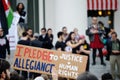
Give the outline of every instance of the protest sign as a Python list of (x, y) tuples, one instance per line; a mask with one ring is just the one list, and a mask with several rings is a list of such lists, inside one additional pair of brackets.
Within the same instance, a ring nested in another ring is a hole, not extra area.
[(40, 73), (49, 74), (51, 75), (52, 73), (52, 69), (55, 67), (57, 69), (58, 73), (59, 76), (69, 78), (76, 79), (77, 75), (84, 72), (86, 68), (87, 58), (87, 56), (80, 55), (67, 53), (67, 52), (51, 50), (40, 48), (33, 47), (20, 45), (17, 45), (14, 57), (13, 66), (14, 69), (27, 71), (32, 72)]

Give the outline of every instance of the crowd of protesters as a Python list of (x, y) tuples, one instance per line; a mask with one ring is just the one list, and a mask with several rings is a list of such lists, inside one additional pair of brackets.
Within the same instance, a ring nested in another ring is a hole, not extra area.
[[(92, 23), (88, 28), (86, 31), (86, 35), (89, 37), (90, 43), (90, 45), (86, 40), (85, 35), (80, 35), (78, 30), (77, 28), (73, 28), (75, 29), (69, 33), (67, 31), (67, 27), (63, 27), (57, 34), (58, 39), (55, 44), (54, 46), (53, 44), (54, 36), (51, 28), (45, 29), (47, 28), (42, 28), (39, 35), (39, 33), (33, 33), (33, 31), (31, 28), (23, 27), (25, 26), (24, 24), (25, 20), (24, 19), (26, 15), (26, 12), (22, 11), (24, 10), (24, 5), (21, 3), (20, 2), (17, 6), (17, 14), (18, 12), (21, 16), (20, 18), (18, 27), (19, 31), (18, 30), (19, 39), (18, 44), (19, 44), (36, 47), (41, 48), (50, 49), (54, 49), (59, 51), (63, 51), (70, 52), (70, 53), (83, 55), (88, 57), (86, 69), (86, 72), (78, 76), (77, 80), (98, 80), (93, 74), (89, 73), (90, 57), (90, 53), (92, 53), (92, 57), (93, 61), (92, 65), (95, 66), (97, 62), (96, 63), (97, 49), (99, 52), (99, 56), (101, 61), (101, 65), (106, 66), (106, 64), (104, 60), (104, 54), (106, 58), (106, 60), (110, 60), (111, 74), (107, 73), (102, 75), (102, 80), (115, 80), (115, 79), (117, 76), (120, 80), (120, 42), (118, 38), (117, 39), (117, 34), (114, 29), (110, 29), (110, 31), (106, 31), (106, 30), (103, 23), (100, 20), (98, 23), (97, 17), (93, 17), (92, 19)], [(20, 72), (21, 71), (17, 70), (16, 71), (11, 73), (9, 72), (10, 66), (9, 62), (6, 61), (6, 54), (8, 58), (10, 58), (10, 48), (8, 39), (6, 37), (2, 28), (0, 28), (0, 69), (0, 80), (24, 80), (28, 78), (34, 78), (34, 80), (48, 80), (49, 76), (43, 74), (33, 73), (29, 73), (29, 77), (27, 71), (22, 71), (22, 75), (24, 76), (19, 76)], [(54, 75), (53, 80), (66, 80), (66, 78), (56, 77), (56, 79)], [(103, 48), (106, 48), (107, 52), (105, 55)], [(117, 71), (119, 72), (116, 72), (116, 64), (117, 66)], [(8, 56), (6, 53), (6, 49), (8, 54)], [(91, 50), (92, 48), (92, 52)]]
[[(0, 80), (26, 80), (23, 76), (18, 74), (16, 71), (10, 72), (10, 68), (11, 66), (9, 62), (4, 59), (0, 59)], [(80, 73), (76, 79), (77, 80), (99, 80), (96, 76), (89, 72), (83, 72), (81, 75)], [(52, 80), (68, 80), (66, 78), (62, 78), (58, 77), (57, 70), (56, 72), (53, 68), (52, 75)], [(114, 80), (111, 74), (110, 73), (106, 73), (101, 76), (101, 80)], [(37, 76), (34, 80), (51, 80), (48, 75), (42, 74), (41, 76)]]
[[(85, 35), (79, 35), (78, 33), (78, 29), (76, 28), (72, 31), (69, 34), (67, 31), (67, 27), (63, 27), (62, 30), (57, 33), (58, 40), (57, 40), (55, 45), (53, 45), (54, 34), (53, 36), (52, 31), (52, 30), (50, 27), (47, 31), (46, 28), (42, 28), (41, 30), (41, 34), (39, 36), (39, 33), (34, 33), (33, 35), (33, 32), (31, 28), (27, 28), (22, 34), (18, 43), (19, 44), (30, 46), (43, 48), (48, 49), (55, 49), (59, 51), (63, 51), (70, 52), (70, 53), (84, 55), (88, 57), (87, 65), (86, 70), (87, 71), (89, 72), (89, 67), (90, 63), (89, 58), (89, 54), (92, 53), (93, 62), (92, 65), (96, 65), (96, 54), (97, 48), (99, 52), (99, 56), (101, 61), (101, 65), (106, 66), (105, 62), (104, 61), (103, 54), (104, 56), (102, 49), (105, 47), (103, 46), (108, 46), (106, 47), (108, 54), (106, 54), (106, 59), (109, 60), (110, 60), (111, 73), (113, 78), (114, 78), (115, 80), (116, 76), (120, 77), (120, 69), (119, 71), (120, 65), (120, 61), (119, 63), (120, 55), (120, 42), (118, 38), (117, 39), (117, 34), (112, 28), (108, 35), (108, 38), (105, 38), (105, 32), (103, 24), (101, 27), (101, 21), (98, 25), (97, 20), (97, 18), (95, 17), (92, 18), (92, 23), (88, 28), (86, 31), (86, 35), (88, 35), (88, 36), (90, 40), (90, 44), (86, 41), (85, 36)], [(10, 51), (9, 42), (5, 36), (4, 37), (4, 32), (2, 28), (0, 30), (0, 58), (5, 59), (6, 57), (6, 49), (8, 53), (8, 57), (10, 57)], [(40, 76), (40, 74), (34, 73), (30, 73), (28, 77), (27, 73), (28, 74), (26, 71), (22, 71), (22, 74), (26, 80), (29, 77), (34, 77)], [(115, 66), (117, 63), (118, 71), (117, 73), (115, 72), (116, 68)], [(106, 39), (107, 41), (105, 42), (102, 40)], [(19, 73), (21, 72), (17, 70), (18, 74)], [(91, 53), (91, 49), (93, 50)]]

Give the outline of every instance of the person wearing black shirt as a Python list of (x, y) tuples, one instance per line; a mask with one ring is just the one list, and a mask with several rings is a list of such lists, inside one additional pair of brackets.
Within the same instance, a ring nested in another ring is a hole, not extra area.
[(57, 34), (58, 40), (55, 45), (56, 50), (62, 51), (66, 50), (65, 49), (66, 44), (63, 42), (64, 38), (64, 33), (62, 32), (58, 32)]
[(25, 19), (26, 13), (24, 10), (24, 8), (25, 8), (23, 3), (18, 3), (17, 8), (16, 6), (17, 11), (20, 16), (19, 23), (25, 23)]
[[(30, 46), (40, 48), (42, 48), (42, 42), (38, 40), (39, 36), (39, 34), (38, 33), (34, 33), (33, 38), (31, 38)], [(29, 76), (30, 76), (31, 79), (33, 77), (34, 78), (41, 75), (40, 73), (30, 72)]]
[(22, 34), (22, 38), (18, 41), (18, 44), (25, 45), (29, 46), (30, 44), (30, 42), (29, 37), (27, 32), (23, 32)]
[(31, 41), (33, 37), (33, 30), (30, 28), (29, 27), (26, 31), (28, 35), (29, 40)]
[[(30, 46), (30, 40), (28, 39), (29, 37), (27, 32), (23, 32), (22, 35), (21, 40), (18, 41), (18, 44), (23, 45)], [(26, 80), (28, 78), (27, 75), (27, 71), (22, 71), (22, 74)], [(19, 72), (21, 71), (17, 70), (18, 73), (21, 73)]]
[(49, 47), (50, 41), (49, 37), (46, 35), (46, 28), (42, 28), (41, 30), (41, 34), (38, 39), (38, 40), (42, 42), (43, 44), (42, 48), (51, 49)]
[(50, 27), (47, 31), (47, 35), (50, 41), (49, 46), (48, 45), (49, 49), (52, 49), (53, 47), (53, 43), (52, 45), (53, 40), (53, 36), (54, 37), (52, 33), (52, 29)]
[(6, 49), (8, 53), (8, 58), (10, 58), (10, 48), (8, 39), (3, 35), (4, 33), (3, 29), (1, 27), (0, 30), (0, 58), (5, 59), (6, 57)]
[[(81, 43), (82, 45), (82, 40), (79, 40), (78, 43), (75, 39), (75, 33), (74, 32), (70, 32), (70, 35), (69, 33), (67, 40), (66, 38), (66, 43), (67, 47), (70, 47), (67, 49), (68, 48), (64, 49), (68, 52), (71, 52), (75, 54), (76, 54), (76, 49)], [(69, 51), (69, 49), (70, 49), (70, 50)]]
[(23, 3), (18, 3), (16, 7), (17, 12), (16, 10), (16, 12), (19, 16), (20, 17), (18, 23), (17, 27), (19, 39), (20, 38), (22, 37), (22, 33), (26, 31), (27, 27), (27, 25), (25, 23), (26, 16), (26, 12), (24, 10), (25, 8)]
[(33, 38), (31, 41), (31, 45), (30, 46), (42, 48), (42, 42), (38, 40), (39, 34), (38, 33), (34, 33)]
[(89, 71), (89, 60), (90, 48), (89, 44), (86, 42), (85, 38), (86, 37), (82, 35), (81, 37), (80, 35), (80, 38), (83, 42), (84, 41), (81, 45), (79, 45), (76, 51), (78, 55), (79, 54), (84, 55), (88, 57), (86, 69), (86, 71)]

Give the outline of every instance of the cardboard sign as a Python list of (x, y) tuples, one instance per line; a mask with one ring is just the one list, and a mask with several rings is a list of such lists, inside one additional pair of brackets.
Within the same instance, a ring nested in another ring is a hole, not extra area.
[(67, 52), (51, 50), (39, 48), (27, 46), (19, 45), (17, 45), (16, 51), (14, 56), (13, 67), (15, 69), (27, 71), (32, 72), (41, 73), (50, 74), (51, 76), (52, 72), (52, 69), (55, 67), (57, 69), (58, 73), (59, 76), (69, 78), (76, 79), (77, 75), (85, 71), (86, 67), (87, 60), (87, 56), (80, 55), (67, 53)]

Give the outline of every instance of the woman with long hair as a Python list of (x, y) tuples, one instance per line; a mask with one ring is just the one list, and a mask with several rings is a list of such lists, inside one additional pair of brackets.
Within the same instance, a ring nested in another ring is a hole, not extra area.
[(47, 34), (46, 34), (49, 39), (48, 48), (48, 49), (52, 49), (53, 47), (53, 43), (52, 45), (53, 41), (53, 37), (54, 37), (52, 33), (52, 29), (50, 27), (47, 31)]
[(16, 6), (17, 11), (20, 16), (19, 23), (25, 23), (25, 19), (26, 13), (24, 10), (25, 8), (23, 3), (18, 3), (17, 8)]
[(81, 43), (82, 45), (82, 40), (79, 40), (78, 43), (75, 39), (75, 33), (74, 32), (70, 32), (70, 35), (69, 33), (67, 40), (66, 38), (66, 42), (67, 48), (66, 46), (66, 51), (74, 53), (76, 53), (76, 49)]

